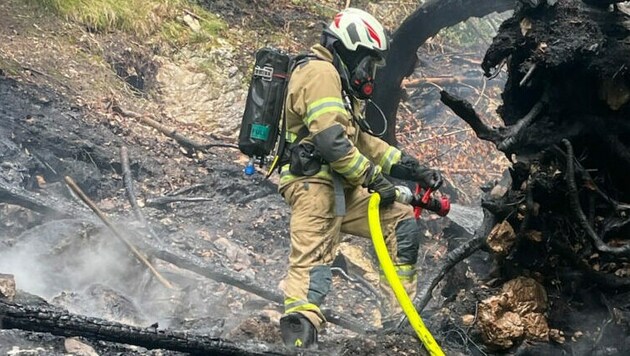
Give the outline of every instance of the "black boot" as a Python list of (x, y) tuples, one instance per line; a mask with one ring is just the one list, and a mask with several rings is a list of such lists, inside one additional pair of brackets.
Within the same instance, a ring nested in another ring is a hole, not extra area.
[(288, 347), (309, 348), (316, 346), (317, 340), (317, 331), (313, 324), (308, 319), (308, 318), (299, 313), (291, 313), (285, 315), (280, 318), (280, 328), (284, 344)]

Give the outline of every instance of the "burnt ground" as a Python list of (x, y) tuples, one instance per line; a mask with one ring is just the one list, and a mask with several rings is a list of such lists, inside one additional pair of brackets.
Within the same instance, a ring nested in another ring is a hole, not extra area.
[[(0, 76), (0, 154), (2, 158), (2, 179), (8, 183), (47, 196), (60, 198), (78, 205), (61, 180), (65, 176), (71, 176), (130, 238), (143, 231), (135, 221), (124, 194), (118, 149), (123, 145), (127, 146), (140, 200), (195, 184), (204, 184), (192, 195), (207, 197), (210, 201), (199, 203), (172, 203), (162, 209), (146, 207), (142, 209), (154, 231), (171, 247), (189, 251), (202, 258), (247, 275), (275, 290), (284, 273), (288, 251), (288, 209), (275, 190), (275, 185), (259, 176), (245, 179), (234, 152), (219, 149), (200, 158), (187, 158), (177, 144), (154, 135), (136, 136), (126, 131), (125, 124), (90, 115), (47, 87)], [(253, 338), (272, 343), (280, 343), (277, 327), (278, 310), (262, 299), (164, 263), (158, 263), (160, 270), (182, 290), (168, 293), (156, 280), (147, 281), (146, 271), (124, 250), (122, 245), (94, 218), (62, 219), (43, 215), (14, 205), (1, 204), (0, 236), (2, 272), (15, 274), (17, 286), (77, 313), (146, 326), (158, 322), (161, 327), (186, 330), (223, 337), (238, 341)], [(348, 313), (355, 304), (365, 305), (353, 316), (372, 318), (366, 311), (374, 308), (374, 303), (343, 280), (335, 278), (335, 291), (327, 301), (328, 307)], [(60, 338), (2, 330), (3, 347), (38, 348), (61, 353)], [(383, 350), (388, 345), (379, 343), (360, 347), (365, 341), (348, 341), (347, 347), (339, 336), (351, 337), (349, 333), (332, 325), (322, 337), (325, 347), (350, 350), (357, 348)], [(97, 350), (110, 353), (121, 347), (103, 343), (91, 343)], [(419, 344), (411, 337), (407, 346), (415, 350)]]
[[(62, 36), (78, 36), (71, 27), (63, 27), (53, 21), (40, 21), (41, 33), (30, 23), (20, 23), (17, 16), (4, 16), (11, 21), (0, 27), (0, 35), (12, 37), (15, 51), (6, 54), (0, 46), (0, 178), (4, 183), (34, 192), (51, 201), (62, 200), (76, 207), (81, 216), (48, 216), (11, 204), (0, 204), (0, 273), (14, 273), (18, 287), (72, 312), (147, 327), (157, 322), (160, 329), (182, 330), (239, 341), (257, 340), (280, 345), (277, 323), (280, 313), (277, 306), (259, 297), (156, 259), (157, 268), (178, 288), (170, 292), (149, 275), (100, 222), (67, 190), (62, 177), (71, 176), (132, 241), (148, 234), (136, 220), (124, 192), (119, 148), (127, 146), (140, 207), (167, 250), (187, 251), (198, 258), (250, 277), (276, 292), (285, 270), (288, 253), (288, 208), (277, 193), (273, 181), (264, 181), (259, 174), (250, 179), (242, 176), (243, 158), (233, 150), (216, 148), (205, 154), (186, 155), (177, 143), (127, 117), (116, 116), (111, 110), (112, 96), (124, 107), (144, 112), (157, 112), (155, 106), (139, 104), (124, 82), (115, 78), (114, 95), (107, 94), (111, 89), (98, 78), (115, 77), (111, 67), (80, 65), (42, 45), (52, 42), (44, 38), (39, 44), (16, 34), (36, 32), (35, 36), (48, 36), (48, 28), (63, 28)], [(479, 301), (495, 293), (503, 282), (493, 268), (495, 260), (483, 251), (453, 269), (421, 316), (449, 355), (470, 354), (620, 354), (612, 340), (627, 340), (613, 310), (606, 310), (606, 301), (584, 302), (593, 295), (579, 292), (590, 289), (570, 279), (571, 271), (562, 274), (564, 280), (550, 291), (549, 326), (565, 331), (563, 338), (502, 352), (483, 347), (477, 328), (463, 323), (462, 316), (476, 316)], [(347, 355), (424, 354), (417, 340), (406, 334), (372, 334), (362, 337), (332, 324), (322, 335), (321, 353)], [(369, 289), (335, 275), (333, 291), (325, 302), (328, 308), (351, 315), (371, 327), (378, 326), (377, 302)], [(66, 338), (14, 330), (0, 330), (0, 353), (55, 355), (67, 353)], [(429, 220), (429, 236), (422, 247), (420, 279), (433, 269), (448, 250), (465, 242), (469, 235), (456, 227), (442, 231), (446, 221)], [(81, 340), (102, 354), (177, 354), (91, 340)], [(228, 16), (233, 26), (261, 15), (235, 6), (233, 2), (215, 1), (205, 5)], [(150, 199), (197, 186), (182, 196), (207, 198), (204, 202), (174, 202), (159, 207), (149, 206)], [(184, 134), (201, 141), (217, 139), (201, 125), (183, 125), (174, 120), (164, 120)], [(125, 38), (116, 38), (119, 34), (107, 34), (97, 39), (111, 42), (112, 59), (124, 57)], [(79, 74), (68, 78), (50, 75), (46, 68), (62, 68), (66, 63)], [(291, 6), (288, 11), (298, 11), (305, 28), (318, 21), (318, 15), (308, 17)], [(369, 242), (345, 236), (346, 245), (368, 246)], [(367, 276), (364, 266), (349, 265), (350, 273)], [(270, 17), (273, 26), (293, 26), (281, 18)], [(272, 12), (271, 2), (259, 1), (258, 6)]]

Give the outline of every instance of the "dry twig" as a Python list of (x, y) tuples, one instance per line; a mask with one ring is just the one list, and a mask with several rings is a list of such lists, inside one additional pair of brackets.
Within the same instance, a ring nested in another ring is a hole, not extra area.
[(170, 289), (174, 289), (174, 286), (158, 272), (152, 264), (138, 251), (136, 247), (127, 240), (109, 220), (99, 208), (95, 204), (91, 199), (89, 199), (76, 183), (70, 177), (66, 176), (65, 181), (72, 191), (80, 197), (81, 199), (102, 221), (114, 234), (117, 238), (123, 242), (126, 246), (134, 255), (139, 260), (150, 270), (163, 285)]

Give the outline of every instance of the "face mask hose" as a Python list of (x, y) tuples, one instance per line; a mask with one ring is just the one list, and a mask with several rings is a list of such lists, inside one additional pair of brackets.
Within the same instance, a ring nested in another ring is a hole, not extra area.
[(382, 269), (388, 282), (392, 288), (397, 299), (408, 319), (412, 327), (420, 339), (431, 356), (444, 356), (444, 353), (433, 337), (430, 332), (426, 327), (399, 279), (384, 240), (380, 223), (380, 214), (379, 210), (380, 196), (376, 193), (371, 195), (368, 205), (368, 219), (370, 232), (377, 256)]

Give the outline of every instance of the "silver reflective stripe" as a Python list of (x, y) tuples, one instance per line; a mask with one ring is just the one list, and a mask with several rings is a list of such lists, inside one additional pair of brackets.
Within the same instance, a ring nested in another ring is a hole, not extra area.
[(382, 168), (383, 172), (384, 172), (389, 175), (393, 163), (400, 159), (401, 153), (399, 150), (392, 146), (390, 146), (386, 151), (381, 160), (379, 164)]
[(361, 173), (363, 167), (370, 163), (362, 154), (357, 152), (356, 156), (352, 160), (346, 167), (341, 169), (337, 169), (337, 172), (351, 179), (357, 178)]
[(309, 105), (307, 109), (307, 113), (306, 117), (304, 121), (307, 126), (314, 120), (323, 114), (331, 112), (336, 112), (348, 115), (346, 109), (341, 98), (333, 97), (327, 97), (316, 101)]

